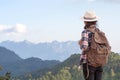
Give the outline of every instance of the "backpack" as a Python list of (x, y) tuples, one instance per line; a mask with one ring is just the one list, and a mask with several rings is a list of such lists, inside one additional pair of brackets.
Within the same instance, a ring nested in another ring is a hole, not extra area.
[(89, 64), (95, 67), (101, 66), (105, 65), (108, 61), (108, 57), (111, 51), (111, 48), (105, 35), (105, 33), (104, 33), (97, 28), (93, 29), (95, 30), (89, 28), (86, 30), (90, 30), (88, 31), (92, 32), (91, 40), (90, 44), (90, 48), (89, 46), (88, 50), (85, 51), (86, 55), (87, 55), (87, 59), (88, 63)]

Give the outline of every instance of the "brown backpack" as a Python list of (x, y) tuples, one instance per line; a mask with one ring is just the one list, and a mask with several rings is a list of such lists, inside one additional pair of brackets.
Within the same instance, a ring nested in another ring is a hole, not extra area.
[(102, 66), (106, 64), (108, 60), (108, 55), (109, 55), (111, 51), (111, 47), (110, 47), (107, 39), (104, 33), (97, 28), (93, 30), (91, 29), (86, 29), (92, 32), (91, 46), (90, 46), (86, 52), (87, 58), (89, 64), (95, 67)]

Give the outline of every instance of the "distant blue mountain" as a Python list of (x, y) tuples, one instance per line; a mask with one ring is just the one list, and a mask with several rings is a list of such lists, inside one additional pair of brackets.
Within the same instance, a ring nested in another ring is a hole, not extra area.
[(29, 41), (14, 42), (12, 41), (4, 41), (0, 43), (0, 47), (1, 46), (5, 47), (13, 51), (21, 57), (25, 59), (26, 58), (32, 57), (36, 57), (40, 58), (44, 60), (58, 60), (62, 61), (69, 57), (70, 55), (75, 53), (79, 53), (80, 51), (78, 44), (78, 42), (76, 41), (71, 41), (61, 42), (55, 41), (51, 42), (37, 43), (37, 44), (29, 42)]

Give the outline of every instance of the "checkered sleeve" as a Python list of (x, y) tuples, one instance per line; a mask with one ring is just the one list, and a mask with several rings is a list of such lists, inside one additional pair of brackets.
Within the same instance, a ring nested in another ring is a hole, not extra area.
[(82, 33), (82, 43), (81, 47), (82, 51), (86, 50), (88, 46), (88, 31), (86, 30), (85, 29)]
[(84, 54), (84, 49), (85, 51), (88, 47), (88, 31), (86, 30), (85, 29), (82, 33), (81, 45), (82, 53), (80, 57), (80, 64), (78, 65), (83, 65), (81, 64), (86, 63), (86, 54)]

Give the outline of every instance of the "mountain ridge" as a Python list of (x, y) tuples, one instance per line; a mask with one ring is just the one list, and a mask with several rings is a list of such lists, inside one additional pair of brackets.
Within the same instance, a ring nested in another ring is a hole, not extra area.
[(0, 65), (2, 68), (2, 70), (0, 74), (5, 74), (5, 72), (11, 72), (13, 76), (14, 75), (18, 75), (33, 71), (39, 69), (46, 69), (51, 67), (61, 62), (57, 60), (43, 60), (39, 58), (35, 57), (31, 57), (26, 59), (23, 59), (20, 57), (14, 52), (6, 48), (2, 47), (0, 47)]
[(25, 58), (34, 57), (38, 57), (42, 59), (43, 60), (58, 60), (62, 61), (69, 57), (71, 54), (80, 52), (79, 46), (77, 41), (68, 41), (60, 42), (56, 41), (39, 43), (33, 43), (25, 40), (20, 42), (8, 41), (4, 41), (0, 43), (0, 47), (1, 46), (5, 47), (13, 51), (19, 55), (21, 57), (25, 59)]

